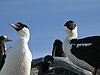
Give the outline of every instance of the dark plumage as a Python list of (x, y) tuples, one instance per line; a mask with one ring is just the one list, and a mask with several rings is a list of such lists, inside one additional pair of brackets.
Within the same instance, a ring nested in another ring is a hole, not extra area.
[(65, 57), (65, 53), (63, 51), (62, 45), (63, 45), (62, 41), (61, 41), (58, 39), (56, 39), (53, 44), (52, 56), (61, 57)]
[(0, 36), (0, 72), (5, 62), (6, 56), (5, 51), (6, 53), (5, 48), (5, 44), (4, 43), (8, 41), (12, 41), (9, 39), (4, 35)]
[(5, 52), (5, 48), (4, 41), (3, 43), (0, 39), (0, 72), (5, 62), (6, 55)]
[(79, 59), (83, 60), (92, 66), (97, 69), (100, 68), (100, 58), (99, 60), (100, 56), (100, 36), (90, 36), (92, 37), (88, 37), (81, 39), (72, 39), (70, 42), (72, 45), (71, 53), (77, 57)]
[(54, 58), (50, 55), (46, 55), (44, 58), (44, 61), (40, 62), (35, 65), (34, 66), (34, 67), (37, 66), (39, 67), (38, 75), (42, 75), (46, 74), (49, 70), (50, 66), (50, 63), (53, 63)]
[(0, 39), (0, 59), (1, 59), (5, 52), (5, 48), (4, 41), (3, 43)]

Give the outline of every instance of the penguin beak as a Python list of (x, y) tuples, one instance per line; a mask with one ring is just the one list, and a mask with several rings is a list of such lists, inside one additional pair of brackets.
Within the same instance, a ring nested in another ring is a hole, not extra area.
[(3, 41), (7, 42), (11, 42), (12, 40), (8, 38), (5, 40)]
[(75, 25), (71, 24), (67, 27), (69, 30), (73, 30), (75, 27)]
[(19, 27), (15, 24), (8, 24), (15, 29), (17, 29)]
[(21, 30), (20, 29), (19, 25), (17, 24), (10, 24), (11, 28), (12, 27), (17, 31)]
[(71, 26), (70, 24), (70, 30), (73, 30), (75, 27), (76, 26), (72, 24)]
[(70, 30), (71, 30), (75, 29), (76, 25), (75, 23), (71, 23), (67, 25), (64, 25), (64, 27), (66, 27)]

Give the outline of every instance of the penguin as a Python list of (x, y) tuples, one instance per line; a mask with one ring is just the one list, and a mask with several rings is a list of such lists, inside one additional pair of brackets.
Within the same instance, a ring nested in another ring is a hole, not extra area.
[(31, 67), (32, 55), (28, 45), (28, 42), (30, 38), (30, 34), (29, 27), (27, 25), (20, 22), (19, 22), (15, 24), (10, 24), (11, 27), (15, 29), (17, 33), (19, 38), (18, 39), (15, 45), (11, 47), (6, 51), (6, 56), (7, 54), (6, 60), (4, 66), (1, 71), (0, 74), (1, 75), (30, 75)]
[(9, 39), (6, 35), (2, 35), (1, 37), (0, 35), (0, 71), (1, 71), (4, 65), (6, 58), (6, 47), (5, 42), (13, 41)]

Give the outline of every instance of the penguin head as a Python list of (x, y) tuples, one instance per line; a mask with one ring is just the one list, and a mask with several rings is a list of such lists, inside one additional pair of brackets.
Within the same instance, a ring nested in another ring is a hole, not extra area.
[(6, 35), (2, 35), (1, 37), (0, 35), (0, 41), (5, 42), (6, 42), (13, 41), (9, 39)]
[(69, 39), (74, 39), (78, 37), (77, 32), (77, 26), (75, 22), (71, 20), (67, 21), (64, 25), (64, 31), (66, 32)]
[(54, 58), (50, 55), (46, 55), (44, 58), (44, 61), (49, 63), (53, 63), (54, 62)]
[(76, 23), (74, 21), (70, 20), (68, 21), (64, 24), (64, 28), (65, 27), (70, 30), (74, 30), (76, 26)]
[(19, 22), (15, 24), (10, 24), (10, 26), (11, 26), (17, 31), (19, 31), (23, 29), (24, 28), (28, 28), (29, 30), (28, 26), (20, 22)]
[(29, 41), (30, 34), (29, 29), (27, 25), (20, 22), (19, 22), (15, 24), (10, 24), (10, 26), (14, 28), (17, 32), (20, 37), (24, 37), (28, 39)]

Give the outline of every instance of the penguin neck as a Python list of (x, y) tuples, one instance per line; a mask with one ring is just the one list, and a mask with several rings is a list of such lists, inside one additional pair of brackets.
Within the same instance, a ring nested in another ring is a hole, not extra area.
[(19, 37), (19, 41), (23, 41), (27, 43), (28, 43), (29, 39), (29, 37)]
[(71, 34), (67, 35), (67, 38), (68, 40), (77, 39), (78, 35), (77, 37), (77, 32), (75, 33), (69, 33)]
[(65, 37), (69, 40), (76, 39), (78, 38), (77, 29), (76, 27), (74, 30), (70, 31), (67, 33), (67, 37)]
[(24, 40), (27, 44), (30, 38), (30, 33), (28, 29), (24, 29), (24, 31), (20, 31), (18, 32), (19, 38), (19, 39)]

